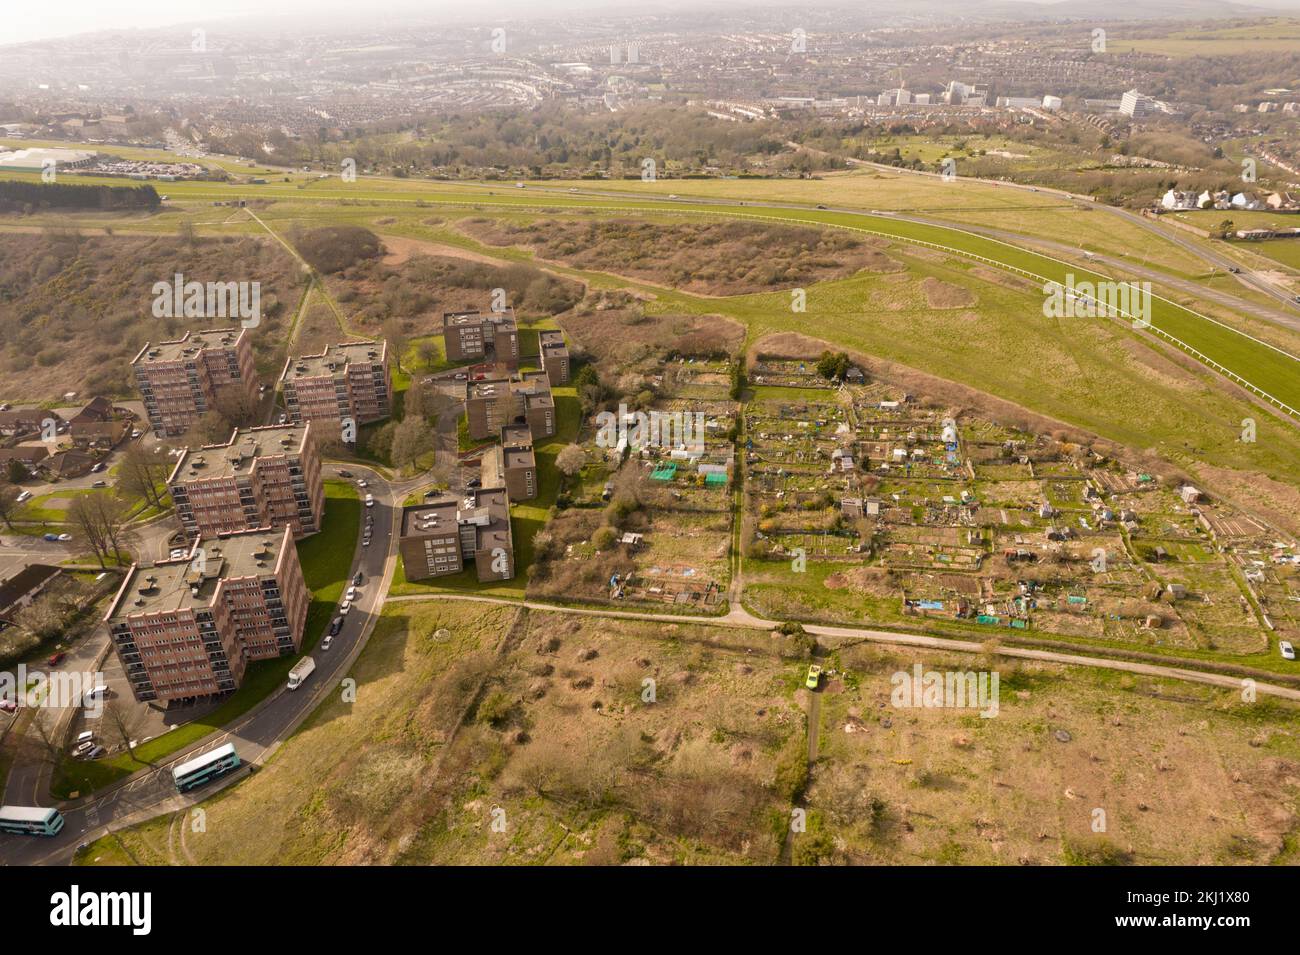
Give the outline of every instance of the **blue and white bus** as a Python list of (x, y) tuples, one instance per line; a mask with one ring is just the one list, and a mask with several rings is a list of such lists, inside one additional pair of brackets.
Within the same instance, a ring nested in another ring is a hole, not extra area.
[(0, 831), (18, 834), (48, 836), (54, 836), (64, 827), (64, 819), (59, 811), (53, 808), (11, 806), (7, 805), (0, 808)]
[(228, 743), (177, 766), (173, 769), (173, 776), (176, 787), (181, 792), (188, 791), (236, 769), (241, 765), (241, 761), (232, 743)]

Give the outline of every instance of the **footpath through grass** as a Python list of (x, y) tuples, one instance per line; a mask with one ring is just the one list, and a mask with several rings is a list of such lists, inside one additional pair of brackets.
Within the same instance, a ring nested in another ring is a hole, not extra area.
[(50, 793), (56, 798), (67, 799), (103, 788), (154, 764), (186, 748), (244, 715), (283, 684), (292, 665), (318, 642), (345, 587), (356, 547), (361, 516), (361, 505), (357, 490), (349, 481), (325, 481), (326, 515), (322, 531), (298, 543), (297, 548), (307, 587), (311, 593), (301, 654), (250, 664), (241, 687), (213, 712), (135, 747), (135, 758), (125, 752), (97, 761), (67, 761), (57, 769)]

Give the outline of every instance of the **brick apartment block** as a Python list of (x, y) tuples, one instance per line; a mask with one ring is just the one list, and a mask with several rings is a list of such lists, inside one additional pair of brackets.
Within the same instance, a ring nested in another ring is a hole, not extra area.
[(300, 425), (269, 426), (235, 430), (228, 442), (184, 451), (168, 480), (168, 488), (187, 537), (207, 537), (254, 528), (288, 526), (296, 537), (319, 531), (323, 517), (324, 496), (319, 453), (311, 421)]
[(490, 448), (484, 454), (481, 464), (481, 482), (483, 487), (505, 487), (511, 501), (527, 500), (535, 498), (538, 492), (538, 476), (532, 441), (531, 432), (526, 424), (508, 425), (502, 429), (501, 443)]
[(331, 435), (338, 434), (343, 419), (351, 419), (357, 426), (390, 416), (392, 385), (386, 342), (365, 341), (327, 346), (319, 355), (289, 357), (280, 379), (289, 420), (295, 423), (311, 420), (319, 422), (323, 427), (317, 433), (318, 440), (322, 440), (327, 428)]
[(508, 495), (504, 488), (470, 490), (464, 499), (451, 499), (403, 507), (399, 545), (407, 580), (417, 580), (456, 574), (473, 562), (479, 582), (510, 579), (515, 575)]
[(251, 408), (257, 401), (257, 383), (248, 330), (237, 328), (189, 332), (178, 340), (146, 344), (132, 361), (135, 383), (142, 396), (149, 424), (158, 437), (172, 437), (184, 434), (204, 413), (215, 408), (224, 400), (244, 402)]
[(446, 356), (449, 361), (491, 361), (512, 371), (518, 369), (520, 352), (517, 326), (513, 308), (508, 307), (501, 313), (474, 311), (443, 313), (443, 331)]
[(268, 527), (217, 538), (196, 540), (184, 558), (131, 568), (105, 617), (112, 643), (137, 700), (165, 702), (182, 698), (230, 693), (239, 687), (249, 662), (295, 654), (300, 646), (306, 621), (309, 598), (289, 526), (277, 532)]
[(568, 383), (571, 375), (569, 352), (561, 330), (542, 330), (538, 337), (541, 368), (546, 372), (551, 387), (557, 387)]
[(510, 424), (527, 424), (533, 437), (537, 440), (552, 437), (556, 432), (556, 414), (549, 381), (544, 371), (524, 372), (516, 378), (492, 377), (467, 383), (465, 404), (469, 434), (476, 440), (485, 440), (498, 435), (504, 427)]

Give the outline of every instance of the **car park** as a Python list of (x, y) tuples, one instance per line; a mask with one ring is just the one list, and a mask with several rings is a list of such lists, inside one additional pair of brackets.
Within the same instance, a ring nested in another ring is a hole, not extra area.
[(107, 754), (106, 748), (101, 745), (93, 747), (88, 753), (84, 754), (86, 759), (98, 759)]

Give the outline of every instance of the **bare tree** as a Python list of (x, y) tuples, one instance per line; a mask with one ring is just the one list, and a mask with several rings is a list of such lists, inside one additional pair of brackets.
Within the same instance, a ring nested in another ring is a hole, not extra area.
[(409, 340), (403, 323), (400, 319), (392, 318), (384, 323), (382, 331), (383, 337), (387, 342), (389, 354), (400, 372), (402, 369), (401, 359), (406, 350)]
[[(36, 707), (30, 724), (31, 732), (28, 737), (36, 743), (42, 759), (54, 767), (56, 772), (65, 759), (64, 748), (57, 730), (57, 717), (53, 711), (46, 708)], [(24, 692), (26, 688), (20, 688), (19, 693)]]
[(118, 487), (130, 498), (142, 499), (149, 504), (160, 507), (164, 506), (163, 494), (157, 489), (169, 475), (173, 462), (170, 457), (148, 453), (139, 443), (133, 442), (127, 445), (118, 470)]
[(571, 477), (577, 474), (582, 468), (585, 463), (585, 453), (583, 448), (576, 444), (569, 444), (559, 452), (556, 461), (557, 468), (565, 475)]
[(20, 508), (17, 499), (20, 492), (18, 488), (9, 484), (2, 484), (0, 488), (0, 518), (10, 530), (14, 530), (12, 520)]
[(136, 759), (134, 748), (136, 739), (147, 718), (146, 708), (132, 706), (119, 699), (111, 699), (106, 705), (104, 711), (104, 725), (113, 738), (125, 748), (132, 759)]
[(125, 526), (127, 507), (121, 499), (109, 494), (81, 495), (75, 499), (68, 512), (71, 521), (84, 535), (101, 567), (105, 567), (107, 559), (111, 556), (116, 562), (121, 563), (123, 549), (126, 541)]
[(412, 416), (403, 419), (397, 426), (393, 434), (391, 458), (397, 467), (414, 466), (420, 457), (434, 450), (434, 441), (432, 432), (422, 417)]

